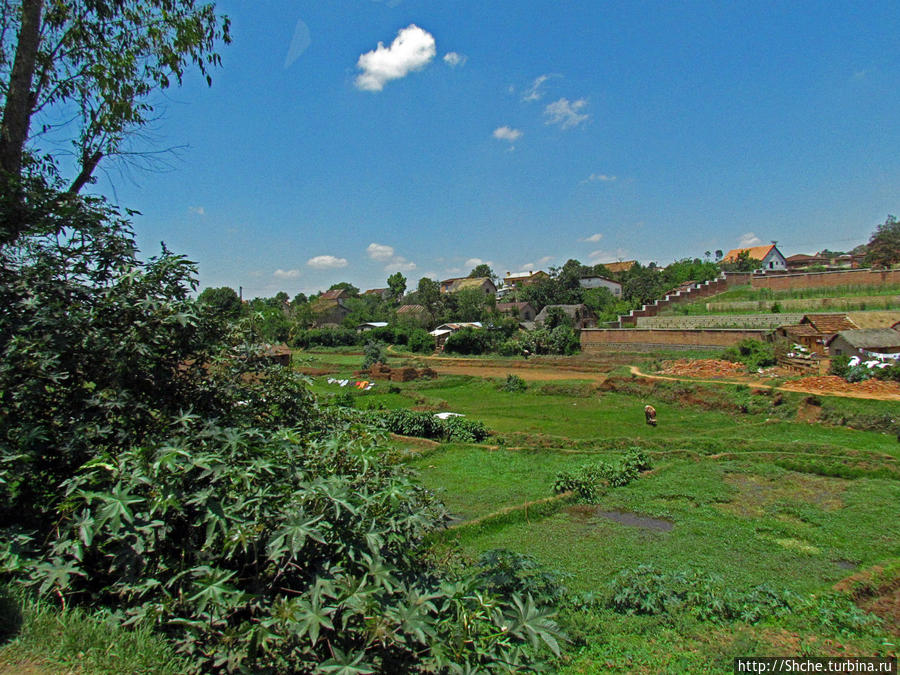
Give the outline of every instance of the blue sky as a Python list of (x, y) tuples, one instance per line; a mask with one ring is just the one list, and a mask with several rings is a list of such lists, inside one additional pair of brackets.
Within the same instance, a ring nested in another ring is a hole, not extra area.
[(156, 100), (164, 114), (144, 140), (154, 147), (179, 147), (163, 171), (141, 171), (110, 164), (95, 188), (143, 214), (134, 223), (145, 256), (158, 252), (160, 240), (199, 263), (200, 286), (243, 286), (245, 297), (323, 290), (343, 279), (363, 288), (384, 287), (387, 275), (401, 270), (412, 288), (423, 275), (441, 278), (465, 274), (479, 261), (489, 262), (498, 274), (559, 265), (574, 257), (586, 263), (631, 259), (663, 263), (776, 239), (784, 254), (854, 247), (891, 213), (900, 214), (900, 2), (628, 2), (526, 0), (510, 3), (458, 0), (359, 0), (235, 2), (217, 3), (233, 21), (233, 37), (210, 89), (196, 76)]

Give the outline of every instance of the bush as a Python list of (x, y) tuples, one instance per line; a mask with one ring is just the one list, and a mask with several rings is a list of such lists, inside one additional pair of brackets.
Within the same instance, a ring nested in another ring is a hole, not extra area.
[(456, 416), (443, 420), (430, 413), (413, 411), (405, 409), (395, 409), (374, 418), (374, 422), (386, 430), (400, 435), (465, 442), (479, 442), (487, 438), (488, 433), (483, 423)]
[(652, 468), (649, 458), (643, 450), (634, 445), (625, 452), (620, 463), (615, 465), (600, 461), (579, 467), (573, 471), (564, 471), (557, 474), (553, 486), (553, 492), (557, 494), (568, 491), (574, 491), (582, 501), (589, 503), (595, 503), (602, 492), (604, 484), (610, 487), (620, 487), (626, 485), (639, 476), (639, 472)]
[(354, 330), (345, 328), (331, 328), (327, 329), (313, 329), (296, 331), (291, 340), (291, 346), (298, 348), (323, 347), (352, 346), (359, 344), (360, 336), (365, 335), (358, 333)]
[(436, 347), (435, 338), (422, 328), (415, 328), (409, 333), (407, 345), (410, 350), (417, 353), (431, 353), (435, 351)]
[(527, 384), (520, 376), (513, 374), (508, 374), (505, 383), (499, 388), (503, 391), (508, 392), (524, 392), (527, 388)]
[(364, 359), (362, 365), (362, 370), (367, 370), (378, 363), (385, 364), (387, 360), (384, 343), (373, 341), (368, 341), (364, 347)]
[(490, 351), (492, 347), (492, 337), (490, 332), (483, 329), (469, 328), (464, 328), (448, 336), (444, 346), (445, 352), (469, 355), (476, 355), (483, 354)]
[(734, 346), (728, 348), (721, 355), (722, 359), (744, 364), (750, 372), (754, 372), (761, 368), (772, 366), (777, 363), (774, 344), (763, 342), (750, 338), (746, 338)]

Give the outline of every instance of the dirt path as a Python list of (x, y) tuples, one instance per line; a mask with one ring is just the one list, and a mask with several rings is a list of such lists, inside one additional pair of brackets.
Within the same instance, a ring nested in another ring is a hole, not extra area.
[(763, 384), (749, 383), (741, 380), (721, 379), (714, 380), (651, 374), (644, 373), (636, 366), (628, 366), (632, 374), (643, 378), (676, 381), (682, 381), (712, 384), (728, 384), (732, 385), (741, 384), (755, 388), (798, 393), (806, 393), (816, 395), (891, 401), (900, 401), (900, 395), (894, 394), (878, 394), (863, 392), (842, 392), (805, 387), (797, 384), (791, 384), (787, 386), (775, 386)]

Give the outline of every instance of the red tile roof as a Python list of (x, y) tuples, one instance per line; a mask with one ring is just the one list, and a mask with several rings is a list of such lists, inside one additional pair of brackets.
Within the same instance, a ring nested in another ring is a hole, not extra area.
[(740, 254), (745, 251), (748, 251), (750, 259), (762, 261), (771, 250), (775, 248), (775, 244), (771, 244), (767, 245), (745, 248), (739, 248), (730, 250), (722, 260), (722, 262), (735, 262)]

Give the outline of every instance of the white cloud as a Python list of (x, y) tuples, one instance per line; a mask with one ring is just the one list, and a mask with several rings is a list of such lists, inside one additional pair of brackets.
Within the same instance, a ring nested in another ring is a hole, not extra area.
[(754, 232), (749, 232), (741, 235), (739, 242), (739, 248), (747, 248), (755, 246), (762, 244), (762, 240), (757, 237)]
[(595, 233), (590, 236), (583, 239), (581, 241), (594, 243), (598, 242), (602, 239), (603, 235), (602, 233)]
[(547, 105), (544, 110), (544, 115), (548, 118), (545, 124), (558, 124), (564, 129), (570, 128), (578, 125), (588, 120), (590, 115), (578, 112), (587, 105), (586, 99), (580, 99), (571, 102), (565, 98), (560, 99)]
[(301, 271), (297, 269), (284, 270), (279, 268), (274, 271), (273, 276), (280, 279), (295, 279), (301, 276)]
[(416, 269), (417, 265), (413, 262), (405, 260), (403, 257), (397, 256), (392, 263), (385, 266), (384, 270), (389, 273), (404, 272), (409, 272)]
[(504, 140), (512, 143), (519, 139), (523, 135), (522, 131), (507, 126), (503, 126), (493, 130), (493, 138), (500, 140)]
[(545, 265), (553, 261), (556, 258), (553, 256), (544, 256), (538, 260), (538, 264), (541, 265)]
[(378, 244), (373, 242), (366, 249), (368, 257), (374, 260), (381, 261), (386, 261), (391, 259), (394, 255), (394, 248), (387, 245)]
[(540, 89), (545, 81), (551, 77), (550, 75), (541, 75), (535, 79), (530, 87), (526, 89), (522, 96), (522, 101), (533, 101), (538, 100), (543, 97), (544, 92)]
[(205, 215), (205, 210), (203, 206), (189, 206), (188, 209), (190, 213), (202, 216)]
[(468, 56), (460, 54), (456, 52), (449, 52), (444, 55), (443, 59), (445, 63), (451, 67), (455, 67), (465, 65)]
[(611, 182), (615, 181), (618, 177), (612, 175), (592, 173), (589, 177), (580, 183), (583, 184), (594, 182)]
[(614, 251), (602, 250), (597, 250), (590, 253), (589, 256), (590, 261), (596, 264), (597, 262), (602, 261), (605, 263), (623, 260), (628, 257), (628, 253), (625, 249), (619, 248)]
[(347, 267), (348, 261), (344, 258), (340, 258), (330, 255), (321, 255), (309, 259), (306, 264), (311, 267), (321, 269), (338, 268)]
[(358, 89), (376, 92), (382, 90), (386, 82), (404, 77), (410, 72), (423, 69), (434, 57), (436, 53), (435, 39), (432, 35), (414, 24), (400, 30), (389, 48), (380, 42), (375, 50), (360, 55), (356, 66), (362, 71), (355, 82)]
[(493, 266), (492, 261), (486, 261), (476, 257), (465, 260), (464, 267), (471, 268), (477, 267), (478, 265), (485, 264), (489, 266)]

